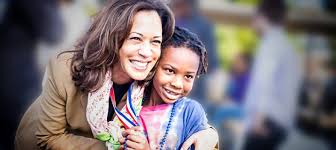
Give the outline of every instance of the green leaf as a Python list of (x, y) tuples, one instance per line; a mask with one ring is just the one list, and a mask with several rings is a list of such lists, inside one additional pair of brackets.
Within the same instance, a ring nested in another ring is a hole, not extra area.
[(96, 138), (101, 141), (109, 141), (111, 139), (111, 135), (108, 133), (101, 133), (97, 134)]

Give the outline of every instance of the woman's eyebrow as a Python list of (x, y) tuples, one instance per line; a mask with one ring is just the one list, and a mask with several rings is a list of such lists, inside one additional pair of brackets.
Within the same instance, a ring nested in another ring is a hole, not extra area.
[[(137, 34), (143, 37), (144, 35), (138, 32), (132, 31), (134, 32), (130, 32), (130, 34), (135, 33), (133, 34)], [(154, 36), (153, 38), (161, 38), (163, 36), (160, 35), (156, 35), (158, 36)]]
[(143, 34), (136, 32), (130, 32), (130, 34), (134, 33), (139, 35), (142, 36), (143, 36)]

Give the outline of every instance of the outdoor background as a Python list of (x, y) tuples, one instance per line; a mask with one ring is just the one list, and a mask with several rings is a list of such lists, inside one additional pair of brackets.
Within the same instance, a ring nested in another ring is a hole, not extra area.
[[(210, 71), (208, 75), (200, 78), (203, 82), (202, 87), (204, 95), (201, 97), (194, 96), (194, 98), (200, 101), (205, 108), (207, 112), (210, 124), (215, 124), (220, 136), (220, 141), (221, 149), (233, 149), (239, 140), (239, 135), (242, 129), (242, 112), (230, 111), (231, 106), (238, 107), (243, 107), (242, 104), (235, 103), (235, 96), (232, 92), (237, 92), (243, 95), (246, 90), (238, 91), (232, 88), (232, 72), (237, 72), (249, 75), (250, 68), (252, 67), (253, 58), (260, 39), (251, 27), (251, 22), (259, 0), (199, 0), (192, 4), (197, 15), (201, 17), (214, 32), (213, 37), (205, 38), (206, 30), (200, 29), (198, 35), (210, 51)], [(310, 95), (313, 102), (306, 100), (308, 104), (302, 107), (309, 107), (309, 113), (312, 114), (305, 118), (309, 124), (314, 122), (308, 118), (318, 112), (318, 107), (322, 94), (323, 87), (328, 84), (331, 70), (328, 66), (329, 62), (336, 61), (336, 14), (335, 1), (329, 0), (288, 0), (287, 4), (289, 8), (288, 18), (286, 22), (286, 31), (290, 40), (295, 49), (300, 55), (300, 61), (304, 64), (301, 68), (305, 71), (303, 81), (307, 78), (314, 81), (313, 89)], [(43, 75), (45, 71), (45, 67), (50, 57), (70, 48), (74, 45), (80, 36), (86, 31), (90, 24), (90, 19), (104, 4), (105, 0), (58, 0), (53, 12), (60, 16), (60, 20), (53, 24), (59, 24), (56, 28), (52, 29), (57, 35), (57, 40), (45, 40), (41, 38), (36, 38), (29, 54), (23, 54), (22, 58), (30, 56), (38, 70), (36, 74), (37, 80), (32, 83), (24, 83), (30, 93), (12, 105), (3, 104), (12, 111), (6, 111), (2, 110), (2, 116), (10, 116), (12, 112), (17, 111), (18, 115), (11, 118), (16, 123), (10, 127), (16, 128), (20, 119), (27, 108), (39, 94), (41, 90), (41, 83)], [(327, 149), (325, 141), (311, 128), (301, 127), (297, 124), (295, 132), (290, 133), (289, 137), (285, 143), (281, 146), (281, 149), (300, 150), (322, 150)], [(6, 12), (9, 1), (4, 0), (0, 0), (0, 24), (6, 17)], [(3, 69), (4, 72), (26, 67), (23, 65), (18, 65), (11, 68)], [(1, 52), (1, 59), (4, 59), (10, 55), (8, 52)], [(24, 72), (19, 73), (19, 78), (31, 75)], [(7, 142), (0, 146), (0, 149), (6, 149)], [(36, 3), (27, 3), (28, 7), (33, 7)], [(7, 120), (1, 118), (1, 124), (6, 124)], [(15, 133), (12, 128), (9, 132), (13, 137)], [(300, 114), (301, 106), (298, 104), (298, 114)], [(18, 103), (25, 104), (21, 107), (16, 107)], [(181, 25), (185, 24), (184, 20), (179, 20)], [(1, 61), (2, 65), (6, 66), (7, 62)], [(219, 106), (214, 109), (211, 109), (213, 105)], [(6, 130), (7, 126), (1, 125), (4, 126), (1, 130)], [(213, 46), (207, 46), (209, 41)], [(6, 41), (12, 41), (15, 43), (15, 39)], [(243, 82), (244, 86), (249, 82)], [(304, 83), (301, 89), (305, 89)], [(22, 50), (17, 50), (18, 54)], [(16, 94), (21, 94), (17, 90)], [(227, 111), (217, 111), (222, 109)], [(19, 84), (17, 87), (24, 86)], [(332, 102), (336, 103), (336, 99)], [(298, 96), (298, 103), (300, 99)]]

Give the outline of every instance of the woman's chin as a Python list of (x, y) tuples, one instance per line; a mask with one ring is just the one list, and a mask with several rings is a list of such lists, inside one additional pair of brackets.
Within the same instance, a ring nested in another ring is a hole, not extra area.
[(129, 72), (130, 77), (134, 80), (140, 81), (146, 79), (146, 77), (147, 77), (149, 73), (147, 72), (139, 72), (133, 71), (135, 72)]

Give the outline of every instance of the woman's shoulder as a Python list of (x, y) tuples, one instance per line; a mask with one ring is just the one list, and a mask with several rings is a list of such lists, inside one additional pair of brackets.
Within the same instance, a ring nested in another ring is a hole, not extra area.
[(71, 61), (74, 53), (68, 52), (65, 53), (61, 53), (55, 56), (52, 56), (50, 59), (46, 69), (46, 74), (43, 80), (43, 84), (44, 86), (48, 79), (50, 81), (55, 85), (58, 86), (62, 86), (69, 87), (73, 88), (74, 84), (72, 80), (71, 69)]
[(80, 90), (76, 87), (74, 82), (72, 79), (71, 67), (72, 59), (74, 54), (71, 52), (67, 52), (65, 53), (61, 53), (55, 56), (51, 57), (47, 66), (45, 74), (43, 79), (42, 84), (44, 91), (48, 93), (53, 92), (57, 93), (57, 94), (60, 98), (64, 100), (77, 94)]
[(50, 58), (49, 65), (49, 67), (52, 67), (53, 69), (60, 70), (68, 70), (72, 67), (69, 66), (71, 66), (71, 62), (74, 54), (73, 52), (62, 52), (64, 53), (60, 53)]

